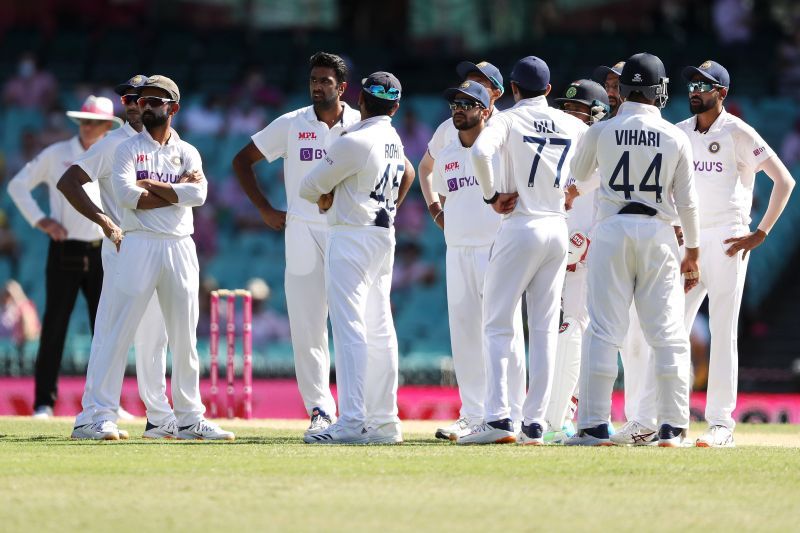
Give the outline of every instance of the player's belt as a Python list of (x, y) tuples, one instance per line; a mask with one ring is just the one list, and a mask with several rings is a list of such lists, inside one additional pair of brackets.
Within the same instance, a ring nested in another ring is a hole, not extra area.
[(657, 210), (644, 204), (637, 202), (630, 202), (623, 207), (618, 213), (621, 214), (630, 214), (639, 215), (654, 216), (657, 214)]

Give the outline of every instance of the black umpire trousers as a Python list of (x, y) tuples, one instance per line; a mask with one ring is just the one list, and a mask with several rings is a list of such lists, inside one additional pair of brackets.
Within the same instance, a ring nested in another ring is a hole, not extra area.
[(103, 279), (103, 273), (101, 255), (101, 240), (88, 242), (84, 241), (68, 240), (59, 242), (51, 240), (49, 246), (46, 271), (46, 299), (44, 317), (42, 322), (41, 337), (35, 368), (35, 396), (34, 409), (43, 406), (53, 407), (57, 398), (57, 382), (64, 349), (65, 340), (70, 319), (79, 291), (81, 291), (87, 301), (90, 323), (93, 332)]

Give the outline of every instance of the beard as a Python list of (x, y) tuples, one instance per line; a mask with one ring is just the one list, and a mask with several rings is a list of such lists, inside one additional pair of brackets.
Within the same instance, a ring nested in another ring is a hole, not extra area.
[(453, 117), (453, 123), (456, 129), (460, 131), (469, 130), (473, 128), (478, 125), (481, 119), (480, 113), (471, 117), (466, 114), (458, 114)]
[(316, 96), (312, 94), (312, 100), (314, 108), (318, 110), (322, 110), (327, 111), (332, 109), (336, 107), (338, 98), (338, 94), (335, 93), (329, 97), (327, 97), (323, 94)]
[(142, 124), (148, 129), (165, 125), (168, 119), (167, 115), (157, 115), (151, 111), (146, 111), (142, 113), (141, 118)]
[(716, 106), (716, 100), (714, 99), (706, 102), (701, 99), (694, 100), (694, 102), (690, 97), (689, 104), (691, 113), (695, 115), (700, 114), (713, 108)]

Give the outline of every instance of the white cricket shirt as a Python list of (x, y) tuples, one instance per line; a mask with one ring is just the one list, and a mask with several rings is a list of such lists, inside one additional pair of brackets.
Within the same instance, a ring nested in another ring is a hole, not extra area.
[[(446, 198), (444, 209), (445, 224), (444, 233), (447, 246), (487, 246), (494, 242), (502, 217), (483, 201), (481, 190), (474, 173), (470, 155), (470, 148), (464, 146), (456, 136), (456, 140), (445, 147), (436, 159), (433, 171), (433, 190)], [(496, 174), (500, 175), (500, 159), (498, 154), (493, 160)]]
[(366, 119), (350, 127), (334, 142), (328, 147), (327, 156), (313, 168), (300, 184), (299, 196), (310, 202), (317, 210), (315, 203), (321, 195), (334, 191), (334, 201), (327, 213), (329, 226), (378, 226), (388, 228), (392, 226), (396, 211), (395, 206), (400, 182), (405, 171), (405, 160), (402, 143), (388, 116), (379, 116)]
[[(171, 135), (167, 142), (163, 145), (153, 139), (146, 129), (140, 133), (120, 143), (115, 152), (111, 179), (115, 195), (122, 210), (121, 228), (124, 232), (143, 231), (180, 237), (191, 235), (193, 231), (193, 220), (192, 207), (203, 205), (207, 194), (207, 182), (202, 171), (202, 164), (200, 156), (196, 148), (181, 140), (175, 131), (171, 129)], [(137, 180), (150, 179), (171, 184), (179, 200), (176, 204), (154, 209), (136, 209), (137, 203), (144, 189), (136, 185)], [(196, 170), (203, 174), (203, 179), (198, 183), (177, 183), (182, 174)]]
[(748, 225), (751, 220), (750, 214), (752, 206), (755, 175), (761, 169), (764, 162), (776, 153), (750, 125), (724, 110), (705, 134), (696, 130), (696, 117), (692, 117), (676, 125), (687, 134), (692, 146), (694, 175), (700, 213), (700, 228), (708, 228), (741, 224)]
[(78, 166), (86, 173), (90, 180), (98, 185), (104, 213), (110, 217), (117, 226), (121, 223), (122, 213), (115, 196), (110, 178), (112, 173), (115, 153), (120, 143), (138, 133), (126, 122), (123, 126), (110, 132), (77, 159), (73, 164)]
[(684, 232), (686, 247), (693, 248), (699, 246), (697, 200), (692, 169), (692, 150), (690, 142), (683, 131), (662, 118), (659, 109), (652, 105), (626, 101), (620, 107), (616, 116), (606, 121), (593, 125), (584, 136), (572, 161), (571, 169), (579, 184), (588, 180), (597, 168), (600, 174), (600, 187), (598, 191), (597, 221), (616, 214), (629, 203), (638, 202), (656, 210), (656, 216), (672, 225), (679, 215)]
[(360, 112), (342, 102), (343, 109), (342, 118), (334, 127), (329, 129), (326, 123), (319, 120), (312, 105), (285, 114), (275, 120), (262, 130), (252, 136), (252, 141), (269, 163), (279, 158), (284, 158), (284, 177), (288, 206), (287, 213), (310, 222), (325, 223), (325, 215), (319, 213), (318, 207), (299, 198), (300, 182), (311, 169), (326, 156), (328, 147), (345, 129), (361, 120)]
[[(496, 115), (487, 125), (472, 147), (472, 162), (485, 199), (490, 198), (496, 192), (519, 192), (519, 198), (515, 209), (511, 216), (522, 215), (535, 217), (554, 216), (565, 217), (563, 186), (569, 175), (569, 164), (578, 143), (588, 126), (580, 120), (557, 109), (549, 107), (544, 96), (521, 100), (513, 107)], [(509, 182), (509, 189), (503, 190), (500, 179), (492, 173), (490, 162), (496, 152), (501, 154), (503, 168)]]
[[(103, 238), (103, 233), (99, 226), (82, 215), (74, 208), (57, 188), (57, 183), (68, 168), (85, 152), (77, 135), (76, 136), (71, 139), (55, 143), (46, 148), (35, 158), (24, 166), (12, 179), (8, 185), (8, 193), (27, 221), (34, 226), (46, 216), (30, 193), (32, 189), (43, 183), (48, 186), (50, 217), (66, 228), (68, 240), (93, 241)], [(96, 183), (88, 183), (83, 186), (88, 196), (96, 203), (100, 204), (100, 192)]]

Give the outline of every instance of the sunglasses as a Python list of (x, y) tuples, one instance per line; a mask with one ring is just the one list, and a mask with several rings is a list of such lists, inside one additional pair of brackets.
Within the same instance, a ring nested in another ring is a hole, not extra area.
[(715, 89), (721, 87), (720, 85), (702, 81), (688, 82), (687, 86), (689, 93), (698, 92), (703, 93), (710, 92)]
[(137, 103), (140, 107), (144, 107), (148, 105), (152, 108), (157, 108), (162, 106), (165, 104), (174, 102), (174, 100), (167, 98), (165, 98), (150, 96), (148, 97), (138, 97)]
[(121, 101), (125, 106), (130, 105), (138, 101), (139, 96), (136, 94), (126, 94), (121, 96)]
[(464, 100), (455, 100), (449, 103), (449, 106), (452, 112), (461, 109), (467, 111), (471, 110), (474, 108), (484, 108), (481, 104), (477, 102)]
[(395, 88), (391, 88), (387, 90), (386, 88), (380, 85), (373, 85), (368, 87), (363, 87), (364, 90), (374, 96), (381, 99), (394, 101), (400, 99), (400, 91)]
[(106, 123), (108, 121), (93, 119), (80, 119), (79, 123), (81, 124), (79, 125), (90, 126), (98, 126)]

